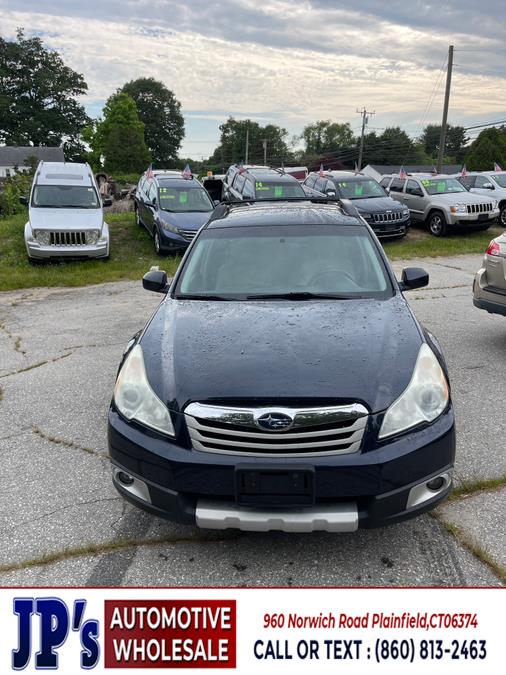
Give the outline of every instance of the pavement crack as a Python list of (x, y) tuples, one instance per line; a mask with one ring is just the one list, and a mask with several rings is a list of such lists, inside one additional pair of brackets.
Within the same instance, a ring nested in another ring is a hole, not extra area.
[(64, 354), (57, 357), (32, 364), (23, 368), (0, 375), (0, 379), (3, 378), (8, 377), (26, 372), (40, 367), (49, 364), (56, 362), (69, 356), (74, 352), (70, 351), (70, 352)]
[(171, 546), (176, 546), (180, 544), (197, 544), (222, 545), (230, 541), (230, 537), (219, 539), (208, 537), (164, 536), (152, 539), (144, 538), (118, 539), (96, 544), (91, 543), (78, 547), (71, 547), (55, 552), (45, 554), (39, 557), (13, 563), (0, 564), (0, 575), (33, 567), (46, 566), (67, 560), (90, 555), (102, 555), (128, 549), (143, 547), (150, 547), (162, 545)]
[(117, 501), (122, 498), (118, 496), (115, 497), (95, 499), (67, 504), (49, 512), (43, 514), (35, 518), (31, 518), (14, 524), (7, 528), (0, 530), (1, 533), (5, 533), (9, 531), (23, 526), (27, 524), (31, 524), (75, 507), (106, 502)]
[(8, 337), (10, 339), (14, 342), (14, 350), (24, 356), (26, 355), (26, 351), (22, 347), (22, 340), (20, 336), (13, 334), (7, 326), (3, 319), (0, 323), (0, 330), (4, 332)]
[(79, 450), (88, 454), (100, 457), (102, 459), (108, 459), (108, 454), (96, 450), (79, 444), (71, 440), (66, 439), (48, 434), (42, 431), (39, 427), (33, 426), (31, 431), (36, 435), (56, 445), (62, 445), (62, 446), (74, 449)]
[(451, 265), (446, 263), (436, 262), (435, 260), (431, 260), (430, 263), (441, 267), (457, 270), (465, 273), (474, 278), (475, 274), (475, 273), (470, 272), (464, 268), (460, 267), (456, 265)]

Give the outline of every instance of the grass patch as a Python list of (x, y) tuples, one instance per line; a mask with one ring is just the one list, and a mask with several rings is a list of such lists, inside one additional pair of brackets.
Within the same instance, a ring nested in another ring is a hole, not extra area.
[(46, 262), (34, 265), (28, 262), (24, 242), (24, 225), (26, 221), (26, 214), (21, 214), (0, 220), (0, 291), (14, 290), (23, 288), (64, 286), (73, 287), (119, 280), (140, 280), (145, 272), (153, 265), (158, 265), (170, 275), (174, 273), (180, 261), (180, 256), (159, 257), (155, 254), (152, 241), (146, 230), (135, 224), (134, 216), (132, 212), (120, 214), (108, 214), (105, 218), (109, 225), (111, 241), (111, 255), (108, 261), (93, 260)]
[(462, 498), (485, 491), (491, 491), (506, 487), (506, 474), (500, 477), (489, 479), (481, 479), (471, 482), (466, 482), (464, 481), (453, 490), (449, 498), (450, 500)]
[(454, 256), (468, 254), (484, 254), (490, 240), (502, 234), (504, 228), (495, 223), (488, 230), (480, 232), (468, 232), (456, 230), (444, 237), (435, 237), (422, 227), (412, 227), (408, 235), (401, 240), (384, 242), (384, 248), (388, 256), (392, 260), (426, 257)]

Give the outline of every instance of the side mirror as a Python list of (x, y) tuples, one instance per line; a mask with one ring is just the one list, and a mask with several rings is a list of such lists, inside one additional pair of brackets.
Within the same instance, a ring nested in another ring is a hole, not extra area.
[(326, 192), (326, 196), (335, 198), (336, 196), (336, 192), (333, 190), (329, 190)]
[(390, 189), (389, 187), (385, 187), (384, 189), (387, 195), (390, 195)]
[(220, 204), (220, 200), (214, 199), (213, 201), (213, 205), (216, 206), (218, 206)]
[(493, 184), (491, 183), (484, 183), (482, 187), (485, 189), (493, 190), (495, 189)]
[(20, 196), (19, 199), (19, 203), (25, 206), (28, 206), (28, 198), (25, 196)]
[(410, 290), (427, 286), (429, 282), (429, 275), (423, 268), (410, 267), (403, 269), (402, 274), (401, 281), (399, 284), (401, 291)]
[(166, 294), (170, 288), (170, 284), (168, 283), (167, 276), (166, 272), (162, 270), (151, 270), (144, 275), (142, 280), (143, 288), (150, 291)]
[(113, 201), (111, 197), (107, 197), (102, 200), (102, 204), (105, 208), (106, 207), (112, 206), (113, 202)]

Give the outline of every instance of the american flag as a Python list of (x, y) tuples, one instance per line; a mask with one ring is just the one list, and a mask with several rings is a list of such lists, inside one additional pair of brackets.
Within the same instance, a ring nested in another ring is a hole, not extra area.
[(239, 173), (242, 174), (245, 170), (242, 160), (241, 162), (238, 166)]
[(189, 164), (187, 163), (182, 173), (183, 178), (188, 179), (192, 178), (192, 173)]
[(358, 165), (355, 161), (355, 167), (354, 169), (355, 173), (360, 173), (359, 168), (358, 170)]
[(404, 168), (404, 166), (401, 166), (399, 172), (399, 178), (401, 179), (405, 179), (407, 178), (407, 174)]
[(154, 173), (152, 168), (152, 164), (150, 164), (145, 172), (146, 178), (150, 179), (154, 178)]
[(432, 175), (437, 175), (437, 171), (436, 167), (433, 166), (431, 172)]
[(461, 172), (461, 176), (467, 176), (467, 171), (465, 163), (462, 167)]
[(319, 175), (321, 178), (322, 176), (323, 178), (324, 174), (323, 164), (320, 164)]
[(494, 163), (494, 172), (502, 172), (502, 168), (496, 163)]

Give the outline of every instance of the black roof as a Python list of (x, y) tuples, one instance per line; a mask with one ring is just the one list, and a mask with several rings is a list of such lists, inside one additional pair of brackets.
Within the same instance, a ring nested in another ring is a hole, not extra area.
[(27, 160), (31, 157), (35, 157), (39, 160), (51, 162), (65, 162), (63, 149), (60, 147), (34, 146), (4, 146), (0, 148), (0, 165), (5, 166), (28, 166)]
[(185, 178), (181, 176), (158, 175), (154, 177), (155, 182), (161, 187), (185, 187), (189, 188), (202, 187), (202, 184), (195, 178)]
[(242, 226), (272, 226), (295, 225), (360, 225), (366, 227), (358, 218), (344, 214), (338, 204), (314, 203), (308, 200), (295, 201), (289, 202), (269, 202), (265, 201), (253, 203), (245, 203), (240, 205), (232, 204), (223, 204), (219, 206), (205, 227), (211, 229)]
[(266, 182), (273, 181), (280, 182), (293, 183), (294, 181), (298, 183), (297, 179), (293, 176), (274, 169), (255, 168), (243, 170), (243, 175), (250, 175), (259, 181)]

